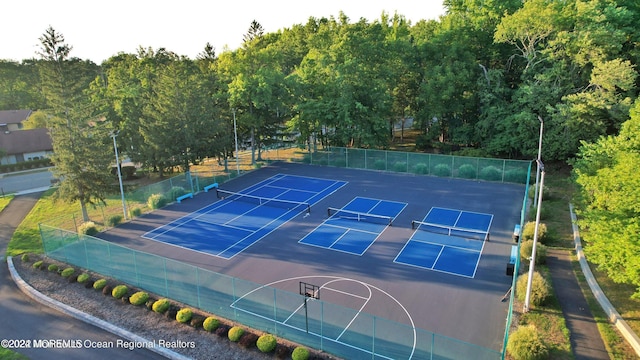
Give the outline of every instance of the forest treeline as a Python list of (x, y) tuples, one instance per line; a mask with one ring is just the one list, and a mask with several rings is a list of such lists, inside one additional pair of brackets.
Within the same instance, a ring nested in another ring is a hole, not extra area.
[[(544, 123), (543, 161), (573, 162), (583, 194), (581, 206), (585, 221), (602, 221), (605, 214), (614, 218), (608, 226), (601, 226), (604, 241), (612, 225), (626, 226), (625, 239), (609, 250), (595, 246), (603, 262), (622, 259), (610, 267), (618, 279), (640, 285), (639, 237), (640, 217), (639, 201), (605, 199), (601, 184), (603, 168), (610, 178), (638, 183), (636, 172), (621, 165), (621, 161), (636, 161), (640, 136), (631, 116), (638, 117), (638, 98), (640, 49), (640, 3), (636, 0), (444, 0), (446, 14), (439, 19), (409, 23), (402, 14), (382, 14), (379, 19), (353, 21), (342, 13), (332, 18), (315, 18), (272, 33), (265, 33), (258, 20), (250, 23), (241, 48), (219, 53), (208, 43), (194, 60), (163, 48), (140, 48), (137, 53), (120, 53), (99, 64), (72, 57), (72, 47), (56, 29), (49, 28), (43, 33), (38, 57), (17, 62), (0, 60), (0, 109), (36, 109), (28, 127), (49, 127), (54, 143), (56, 171), (65, 178), (60, 189), (62, 196), (88, 204), (104, 198), (106, 179), (101, 169), (109, 167), (111, 139), (115, 130), (121, 154), (161, 173), (178, 165), (185, 169), (207, 157), (229, 158), (234, 152), (234, 123), (243, 146), (251, 147), (254, 160), (263, 146), (290, 138), (311, 149), (317, 144), (371, 148), (387, 148), (394, 139), (393, 126), (410, 123), (421, 132), (416, 144), (421, 150), (451, 144), (479, 156), (533, 159), (537, 156), (539, 127)], [(623, 187), (635, 195), (640, 187)], [(627, 170), (630, 178), (614, 175)], [(610, 187), (608, 195), (622, 189)]]

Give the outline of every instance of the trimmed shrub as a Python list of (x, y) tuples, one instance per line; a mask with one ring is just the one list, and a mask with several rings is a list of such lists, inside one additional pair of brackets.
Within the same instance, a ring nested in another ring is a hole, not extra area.
[(544, 343), (542, 338), (536, 329), (533, 325), (528, 325), (526, 326), (519, 326), (517, 330), (510, 335), (507, 344), (507, 351), (514, 360), (541, 360), (549, 358), (549, 351)]
[(220, 325), (220, 321), (216, 318), (212, 317), (208, 317), (204, 320), (203, 324), (203, 328), (207, 331), (211, 332), (215, 330)]
[(100, 279), (96, 281), (95, 281), (93, 285), (93, 288), (97, 290), (102, 290), (107, 284), (107, 280), (105, 279)]
[(451, 175), (451, 169), (449, 165), (445, 164), (438, 164), (434, 167), (434, 170), (433, 174), (439, 177), (450, 177)]
[(393, 166), (393, 170), (396, 172), (407, 172), (407, 163), (405, 162), (395, 162)]
[(504, 181), (506, 182), (515, 183), (525, 184), (527, 179), (527, 170), (525, 169), (510, 169), (505, 171), (504, 177)]
[(293, 360), (308, 360), (309, 356), (309, 352), (307, 348), (299, 346), (293, 350), (293, 351), (291, 355), (292, 359)]
[(502, 179), (502, 171), (498, 168), (494, 166), (489, 166), (482, 168), (480, 171), (480, 179), (481, 179), (489, 181), (501, 181)]
[(35, 269), (39, 269), (43, 266), (44, 262), (42, 260), (38, 260), (40, 261), (34, 262), (35, 263), (31, 266)]
[(262, 334), (257, 340), (256, 345), (259, 350), (264, 353), (268, 353), (273, 351), (276, 348), (277, 342), (276, 338), (273, 335), (269, 334)]
[(85, 283), (86, 282), (90, 279), (90, 275), (86, 273), (81, 273), (83, 274), (78, 275), (77, 280), (77, 282), (81, 283)]
[(138, 306), (144, 304), (149, 299), (149, 295), (148, 293), (143, 291), (140, 291), (133, 294), (129, 297), (129, 302), (133, 305)]
[(168, 310), (171, 304), (169, 300), (164, 298), (156, 301), (152, 306), (152, 310), (155, 312), (163, 314), (164, 313)]
[(255, 334), (251, 333), (244, 333), (246, 334), (242, 335), (238, 343), (241, 347), (249, 349), (249, 348), (254, 347), (258, 338), (259, 337)]
[(417, 163), (413, 168), (413, 173), (418, 174), (428, 174), (429, 172), (429, 167), (424, 163)]
[(112, 297), (117, 298), (115, 299), (120, 299), (127, 294), (128, 290), (127, 286), (125, 285), (118, 285), (114, 287), (111, 293)]
[(347, 164), (345, 159), (339, 158), (341, 159), (337, 159), (333, 160), (331, 165), (336, 167), (340, 167), (342, 168), (346, 167)]
[(145, 306), (146, 308), (151, 311), (153, 310), (153, 305), (156, 301), (157, 299), (150, 298), (146, 301)]
[(228, 330), (228, 337), (230, 341), (234, 342), (238, 342), (244, 333), (245, 332), (243, 328), (238, 326), (235, 326)]
[(226, 325), (219, 325), (214, 332), (217, 335), (220, 337), (225, 337), (228, 335), (229, 327)]
[(373, 165), (373, 169), (378, 170), (386, 170), (386, 161), (384, 160), (378, 159), (380, 160), (376, 160)]
[(107, 226), (112, 227), (114, 227), (121, 223), (123, 219), (123, 216), (121, 215), (111, 215), (107, 220)]
[[(531, 288), (530, 299), (530, 303), (534, 305), (542, 305), (549, 295), (549, 287), (546, 280), (544, 278), (538, 271), (534, 271)], [(528, 273), (518, 276), (516, 287), (516, 295), (519, 301), (525, 301), (528, 282)]]
[(50, 264), (47, 269), (49, 270), (47, 271), (54, 272), (58, 272), (59, 268), (58, 265), (54, 264)]
[(174, 185), (167, 193), (165, 197), (171, 201), (174, 201), (179, 197), (186, 194), (187, 192), (183, 187), (175, 186)]
[[(533, 240), (529, 240), (522, 243), (520, 249), (520, 255), (521, 259), (526, 260), (530, 259), (532, 254), (533, 246)], [(546, 262), (547, 248), (546, 246), (538, 242), (536, 248), (536, 253), (535, 264), (543, 264)]]
[(79, 234), (80, 233), (86, 235), (92, 236), (97, 234), (98, 230), (94, 222), (89, 221), (82, 224), (78, 227)]
[(135, 217), (139, 217), (142, 213), (142, 209), (140, 208), (134, 208), (130, 210), (130, 215), (132, 218)]
[[(524, 226), (521, 235), (522, 242), (523, 241), (533, 240), (536, 226), (535, 227), (535, 222), (527, 222)], [(545, 223), (540, 223), (538, 227), (538, 241), (543, 244), (546, 240), (547, 231), (547, 227)]]
[(113, 287), (111, 285), (107, 284), (102, 288), (102, 294), (106, 296), (110, 295), (112, 293)]
[(466, 179), (476, 179), (477, 175), (476, 169), (473, 165), (469, 164), (462, 164), (458, 169), (458, 177)]
[(203, 327), (204, 317), (199, 315), (193, 315), (189, 323), (192, 327), (196, 328), (200, 328)]
[(21, 257), (21, 261), (24, 262), (29, 262), (30, 260), (30, 259), (29, 255), (25, 253)]
[(164, 314), (164, 316), (168, 319), (176, 320), (177, 314), (178, 314), (178, 310), (175, 306), (171, 305)]
[(167, 199), (164, 195), (160, 194), (153, 194), (148, 198), (147, 203), (147, 205), (152, 209), (158, 209), (163, 207), (168, 203)]
[(186, 323), (192, 319), (193, 313), (191, 309), (189, 308), (183, 308), (178, 311), (176, 315), (176, 320), (181, 323)]
[(68, 278), (71, 276), (75, 273), (75, 269), (70, 267), (63, 269), (61, 273), (62, 277), (67, 278)]
[(275, 354), (276, 358), (281, 359), (289, 358), (289, 357), (291, 350), (288, 346), (282, 344), (278, 344), (275, 350)]

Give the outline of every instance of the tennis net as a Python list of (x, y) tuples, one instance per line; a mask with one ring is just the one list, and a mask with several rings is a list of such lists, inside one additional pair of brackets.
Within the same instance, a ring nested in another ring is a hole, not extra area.
[(359, 221), (361, 221), (379, 224), (391, 226), (392, 225), (393, 217), (381, 215), (366, 213), (328, 207), (328, 215), (329, 217), (345, 219)]
[(218, 189), (216, 189), (217, 197), (221, 199), (246, 202), (258, 205), (262, 205), (287, 209), (291, 210), (300, 208), (310, 214), (311, 206), (308, 202), (299, 202), (281, 199), (261, 197), (247, 194), (239, 193)]
[(417, 230), (415, 229), (424, 231), (443, 235), (452, 236), (468, 239), (472, 239), (485, 241), (489, 241), (489, 232), (473, 229), (462, 228), (436, 224), (423, 222), (414, 220), (412, 222), (412, 229)]

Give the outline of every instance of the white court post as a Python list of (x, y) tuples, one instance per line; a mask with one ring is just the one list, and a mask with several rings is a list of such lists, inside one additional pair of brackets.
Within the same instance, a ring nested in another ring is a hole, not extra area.
[(538, 166), (541, 170), (540, 187), (538, 202), (538, 205), (536, 213), (536, 218), (534, 234), (532, 254), (531, 254), (529, 270), (525, 300), (523, 312), (528, 312), (530, 308), (530, 297), (531, 293), (532, 281), (534, 271), (536, 251), (537, 243), (538, 239), (540, 219), (543, 191), (543, 187), (545, 172), (543, 163), (540, 161), (538, 161)]

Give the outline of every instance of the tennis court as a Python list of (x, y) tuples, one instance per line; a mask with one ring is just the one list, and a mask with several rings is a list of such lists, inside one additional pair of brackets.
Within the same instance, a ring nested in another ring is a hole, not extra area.
[(230, 259), (258, 241), (288, 221), (303, 213), (309, 213), (311, 206), (345, 185), (346, 182), (279, 174), (238, 192), (233, 192), (217, 189), (219, 201), (204, 207), (170, 223), (156, 228), (146, 233), (142, 237), (152, 240), (213, 255), (226, 259)]
[(489, 240), (489, 232), (494, 215), (481, 213), (433, 207), (422, 221), (412, 221), (412, 227), (415, 231), (396, 258), (394, 262), (471, 278), (474, 277), (481, 257), (485, 242)]
[(329, 207), (327, 212), (328, 218), (315, 229), (299, 241), (299, 243), (340, 251), (357, 255), (363, 255), (388, 226), (392, 225), (393, 220), (400, 214), (407, 204), (402, 202), (388, 201), (370, 198), (356, 197), (341, 209)]

